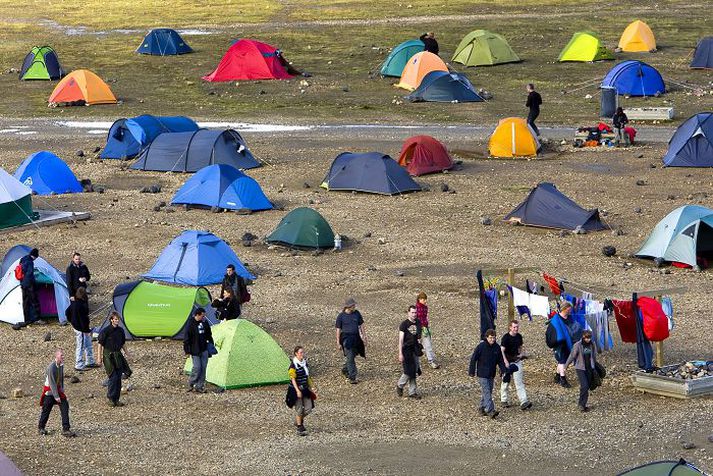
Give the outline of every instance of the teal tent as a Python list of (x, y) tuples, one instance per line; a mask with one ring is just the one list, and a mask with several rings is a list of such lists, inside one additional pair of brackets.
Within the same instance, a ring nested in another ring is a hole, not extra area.
[(420, 40), (408, 40), (395, 47), (386, 59), (382, 65), (380, 73), (383, 76), (400, 77), (406, 64), (411, 57), (416, 54), (425, 50), (425, 44)]

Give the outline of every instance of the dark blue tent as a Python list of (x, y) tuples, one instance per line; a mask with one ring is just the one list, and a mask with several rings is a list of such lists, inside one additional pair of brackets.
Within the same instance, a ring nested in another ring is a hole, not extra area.
[(421, 191), (420, 187), (409, 175), (407, 170), (401, 166), (389, 156), (379, 152), (359, 153), (344, 152), (337, 156), (333, 162), (323, 182), (322, 186), (330, 190), (345, 190), (390, 195), (413, 191)]
[(664, 166), (679, 167), (713, 167), (713, 113), (706, 112), (694, 115), (681, 124), (670, 139), (668, 149), (663, 159)]
[(587, 231), (595, 231), (607, 228), (600, 220), (598, 209), (586, 210), (563, 194), (551, 183), (544, 182), (537, 185), (523, 202), (503, 219), (515, 223), (540, 227), (575, 230), (578, 226)]
[(136, 51), (138, 53), (152, 55), (158, 55), (162, 56), (169, 55), (176, 55), (194, 52), (175, 30), (166, 28), (152, 29), (145, 37), (143, 41)]
[(11, 265), (16, 261), (29, 254), (31, 250), (29, 246), (21, 244), (14, 246), (8, 250), (3, 259), (0, 268), (0, 278), (4, 277), (5, 273), (9, 270)]
[(482, 102), (483, 98), (477, 93), (472, 85), (465, 75), (458, 73), (451, 73), (443, 71), (432, 71), (425, 76), (416, 90), (406, 97), (409, 101), (416, 102)]
[(122, 118), (113, 123), (107, 135), (107, 142), (101, 154), (101, 159), (128, 159), (133, 158), (140, 153), (142, 149), (163, 132), (187, 132), (199, 130), (198, 125), (190, 118), (183, 116), (164, 116), (142, 115), (130, 119)]
[(236, 210), (241, 209), (248, 209), (252, 211), (267, 210), (274, 208), (272, 203), (268, 200), (257, 181), (232, 166), (223, 164), (215, 164), (203, 168), (190, 177), (182, 187), (177, 191), (170, 204), (182, 204), (209, 207), (217, 207)]
[(83, 188), (67, 164), (60, 158), (54, 154), (48, 151), (41, 151), (32, 154), (25, 159), (14, 173), (14, 177), (27, 186), (36, 194), (41, 195), (61, 194), (70, 193), (79, 193), (83, 192)]
[(228, 129), (222, 131), (203, 129), (191, 132), (172, 132), (162, 133), (143, 150), (131, 168), (141, 170), (184, 172), (195, 172), (209, 165), (218, 164), (227, 164), (240, 169), (258, 168), (260, 164), (248, 149), (244, 140), (236, 130)]
[(694, 52), (690, 67), (694, 68), (713, 69), (713, 35), (700, 40)]
[(615, 88), (618, 95), (639, 96), (652, 96), (665, 93), (665, 84), (661, 75), (655, 68), (641, 61), (629, 60), (620, 63), (614, 66), (607, 74), (601, 83), (601, 87), (606, 88)]

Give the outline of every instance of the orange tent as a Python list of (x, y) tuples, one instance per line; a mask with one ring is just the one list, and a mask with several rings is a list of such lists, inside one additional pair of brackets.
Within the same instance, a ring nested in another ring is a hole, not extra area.
[(398, 163), (402, 166), (406, 168), (410, 175), (416, 176), (436, 172), (440, 172), (452, 168), (454, 164), (444, 145), (436, 139), (430, 136), (424, 135), (418, 135), (410, 138), (405, 141), (402, 147)]
[(88, 70), (80, 69), (72, 72), (63, 78), (57, 85), (48, 100), (50, 105), (55, 105), (61, 103), (70, 103), (82, 101), (87, 105), (102, 104), (117, 104), (116, 98), (107, 84), (94, 73)]
[(656, 50), (656, 41), (653, 33), (650, 27), (645, 23), (639, 20), (636, 20), (628, 25), (622, 34), (618, 46), (622, 51), (629, 52), (648, 52)]
[(501, 120), (489, 140), (489, 152), (492, 157), (521, 157), (536, 156), (540, 146), (534, 132), (523, 118), (519, 118), (510, 117)]
[(423, 78), (429, 73), (433, 71), (443, 71), (448, 72), (448, 68), (440, 57), (432, 53), (424, 51), (416, 54), (409, 59), (401, 74), (400, 82), (395, 86), (411, 91), (415, 90), (420, 84)]

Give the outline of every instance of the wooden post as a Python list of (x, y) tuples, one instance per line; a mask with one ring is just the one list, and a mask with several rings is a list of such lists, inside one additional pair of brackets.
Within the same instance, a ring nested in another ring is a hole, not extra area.
[[(654, 343), (655, 357), (655, 363), (656, 367), (661, 368), (664, 366), (664, 358), (663, 345), (663, 341), (659, 341)], [(654, 299), (661, 303), (662, 296), (658, 295)]]
[[(513, 293), (509, 291), (508, 296), (508, 318), (510, 323), (515, 317), (515, 310), (513, 297)], [(515, 270), (512, 268), (507, 268), (507, 281), (510, 286), (514, 286), (515, 276)]]

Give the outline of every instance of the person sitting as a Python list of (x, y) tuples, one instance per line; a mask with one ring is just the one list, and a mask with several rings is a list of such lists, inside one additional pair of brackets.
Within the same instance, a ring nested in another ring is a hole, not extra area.
[(280, 63), (285, 69), (287, 73), (293, 76), (298, 76), (309, 77), (313, 76), (311, 74), (306, 72), (302, 72), (293, 67), (291, 63), (287, 61), (283, 54), (279, 49), (275, 51), (275, 55)]
[(212, 307), (216, 308), (217, 317), (221, 320), (230, 320), (238, 318), (241, 314), (240, 306), (231, 288), (229, 287), (223, 290), (223, 298), (214, 300), (212, 304)]
[(422, 35), (418, 38), (425, 44), (425, 51), (438, 55), (439, 53), (439, 46), (437, 41), (433, 32), (427, 32)]
[(630, 143), (628, 134), (625, 134), (625, 126), (629, 122), (628, 118), (624, 112), (622, 107), (618, 107), (613, 117), (613, 125), (617, 132), (616, 142), (618, 146), (623, 142), (626, 146)]

